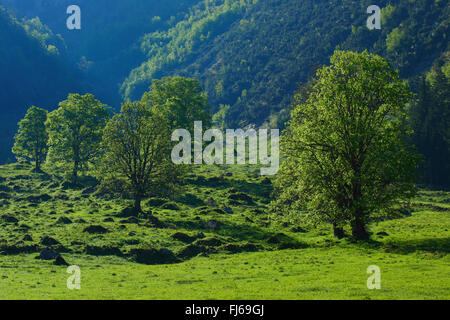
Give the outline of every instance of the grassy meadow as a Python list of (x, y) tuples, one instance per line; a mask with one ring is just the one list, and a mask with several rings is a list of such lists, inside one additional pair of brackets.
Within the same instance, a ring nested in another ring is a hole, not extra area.
[[(450, 299), (450, 192), (420, 190), (407, 212), (403, 211), (388, 218), (374, 220), (369, 226), (373, 239), (368, 242), (354, 242), (349, 237), (339, 240), (333, 236), (331, 225), (301, 226), (288, 218), (270, 216), (267, 212), (272, 186), (270, 179), (260, 176), (255, 167), (245, 166), (199, 167), (186, 179), (186, 183), (171, 200), (154, 198), (144, 201), (143, 210), (154, 214), (130, 218), (121, 214), (131, 201), (113, 197), (92, 186), (91, 179), (83, 178), (84, 188), (69, 188), (59, 176), (31, 172), (31, 166), (19, 163), (0, 166), (0, 299), (277, 299)], [(78, 265), (81, 271), (81, 290), (69, 290), (66, 284), (69, 276), (66, 265), (55, 265), (54, 261), (35, 259), (46, 246), (61, 254), (68, 265)], [(365, 271), (372, 264), (381, 269), (381, 290), (368, 290), (366, 283), (369, 276)]]

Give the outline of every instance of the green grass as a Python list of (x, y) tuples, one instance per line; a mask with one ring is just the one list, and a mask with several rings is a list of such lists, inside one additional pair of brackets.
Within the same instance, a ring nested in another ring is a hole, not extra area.
[[(60, 178), (30, 173), (30, 166), (14, 164), (0, 167), (0, 198), (0, 216), (14, 216), (18, 223), (0, 221), (0, 272), (0, 299), (443, 299), (448, 299), (450, 290), (450, 261), (448, 254), (450, 247), (450, 192), (420, 191), (413, 203), (411, 215), (396, 219), (374, 222), (368, 227), (373, 234), (371, 243), (355, 243), (348, 239), (339, 241), (332, 237), (330, 225), (322, 225), (303, 233), (293, 232), (293, 225), (287, 221), (272, 222), (266, 211), (271, 185), (258, 176), (258, 170), (244, 166), (198, 168), (173, 201), (180, 210), (171, 210), (145, 205), (144, 209), (153, 211), (156, 217), (166, 225), (162, 228), (154, 228), (146, 225), (146, 219), (140, 219), (138, 224), (124, 224), (116, 215), (129, 204), (130, 200), (101, 198), (90, 195), (83, 195), (81, 190), (63, 189)], [(206, 251), (195, 257), (180, 257), (181, 263), (149, 265), (139, 263), (129, 254), (131, 250), (139, 248), (167, 248), (176, 254), (188, 245), (171, 237), (174, 233), (181, 232), (195, 237), (200, 230), (207, 239), (219, 240), (220, 244), (205, 247)], [(81, 272), (81, 290), (69, 290), (66, 286), (68, 275), (65, 266), (54, 266), (52, 262), (35, 259), (43, 245), (39, 243), (44, 236), (49, 236), (61, 243), (53, 249), (60, 251), (68, 264), (80, 266)], [(371, 265), (378, 265), (381, 271), (381, 290), (369, 290), (366, 285), (368, 275), (365, 270)], [(103, 256), (86, 254), (86, 246), (104, 246), (117, 248), (123, 254)], [(89, 225), (101, 225), (110, 231), (105, 234), (88, 234), (82, 230)], [(252, 198), (251, 202), (229, 200), (229, 194), (243, 192)], [(49, 195), (52, 199), (35, 204), (26, 199), (29, 195)], [(34, 246), (30, 253), (6, 254), (5, 248), (21, 249), (25, 246)], [(220, 228), (216, 230), (206, 228), (205, 223), (210, 220), (220, 221)], [(228, 245), (240, 246), (244, 252), (234, 254), (226, 249)], [(73, 224), (57, 224), (59, 217), (68, 217)], [(33, 240), (17, 244), (26, 235), (31, 236)], [(223, 208), (231, 208), (233, 213), (219, 212)], [(9, 198), (1, 200), (1, 192), (7, 194)], [(103, 222), (107, 218), (112, 218), (115, 222)], [(81, 218), (86, 223), (76, 223)], [(383, 231), (388, 235), (376, 235)], [(251, 252), (255, 246), (258, 252)]]

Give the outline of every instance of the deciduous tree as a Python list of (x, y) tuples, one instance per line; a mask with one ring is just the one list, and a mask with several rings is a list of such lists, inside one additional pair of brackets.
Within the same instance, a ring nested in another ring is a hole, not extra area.
[(170, 189), (177, 177), (178, 168), (171, 162), (170, 155), (171, 146), (170, 131), (168, 120), (158, 107), (150, 107), (145, 103), (139, 102), (128, 102), (122, 105), (121, 113), (114, 116), (108, 123), (105, 129), (102, 144), (104, 151), (101, 168), (104, 177), (124, 178), (126, 182), (126, 187), (134, 197), (134, 213), (138, 215), (141, 211), (141, 200), (150, 193)]
[(381, 57), (364, 52), (360, 54), (352, 52), (336, 51), (331, 59), (331, 65), (319, 70), (314, 86), (305, 102), (296, 105), (282, 140), (282, 147), (286, 160), (283, 164), (276, 182), (279, 195), (278, 201), (272, 205), (276, 208), (282, 207), (304, 213), (306, 216), (333, 223), (339, 228), (349, 222), (355, 239), (367, 239), (369, 235), (366, 229), (366, 223), (372, 213), (389, 207), (399, 200), (411, 198), (415, 192), (415, 178), (418, 157), (413, 152), (405, 140), (405, 136), (411, 133), (407, 123), (406, 103), (410, 100), (411, 95), (406, 84), (400, 80), (396, 71)]
[(48, 148), (47, 145), (48, 139), (48, 135), (45, 127), (45, 123), (47, 119), (47, 111), (38, 107), (32, 106), (27, 112), (24, 118), (18, 123), (19, 129), (15, 137), (15, 143), (12, 152), (19, 158), (23, 158), (35, 162), (35, 171), (40, 171), (41, 165), (45, 160)]
[(109, 117), (107, 107), (99, 101), (91, 94), (82, 95), (78, 94), (69, 94), (68, 99), (60, 103), (58, 109), (50, 113), (46, 124), (49, 134), (49, 145), (48, 162), (60, 162), (66, 167), (71, 167), (71, 176), (72, 182), (76, 184), (79, 171), (86, 168), (89, 163), (94, 161), (100, 153), (100, 143), (102, 139), (103, 130)]

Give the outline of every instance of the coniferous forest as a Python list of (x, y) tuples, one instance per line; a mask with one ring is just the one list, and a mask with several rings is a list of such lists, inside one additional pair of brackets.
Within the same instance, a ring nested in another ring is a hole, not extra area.
[[(313, 1), (271, 0), (0, 0), (0, 272), (0, 299), (292, 300), (315, 299), (449, 299), (450, 199), (450, 4), (444, 0)], [(196, 314), (193, 307), (180, 316)]]

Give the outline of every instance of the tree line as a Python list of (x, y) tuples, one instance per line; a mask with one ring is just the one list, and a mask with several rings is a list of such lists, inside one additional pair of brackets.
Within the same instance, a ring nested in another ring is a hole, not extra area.
[[(414, 197), (419, 166), (423, 162), (410, 141), (413, 136), (409, 109), (415, 101), (407, 83), (401, 79), (397, 71), (383, 58), (366, 52), (338, 51), (330, 58), (330, 65), (320, 68), (309, 85), (298, 92), (292, 108), (291, 117), (281, 138), (282, 164), (275, 181), (274, 199), (268, 208), (272, 213), (291, 215), (314, 223), (325, 222), (332, 224), (336, 237), (343, 237), (345, 228), (349, 225), (353, 238), (367, 240), (370, 235), (366, 226), (374, 215), (390, 210)], [(120, 180), (132, 192), (134, 199), (134, 212), (139, 214), (141, 199), (153, 192), (166, 192), (174, 187), (187, 168), (174, 165), (170, 159), (171, 141), (170, 136), (173, 129), (184, 128), (191, 129), (195, 120), (210, 124), (211, 118), (206, 97), (197, 81), (180, 77), (155, 80), (147, 93), (139, 101), (122, 103), (121, 112), (111, 117), (107, 107), (89, 95), (72, 94), (51, 113), (32, 106), (20, 124), (13, 151), (17, 156), (35, 161), (35, 170), (39, 170), (44, 160), (50, 165), (58, 165), (66, 169), (73, 183), (77, 182), (78, 173), (94, 163), (103, 181)], [(432, 87), (439, 95), (443, 86), (439, 79)], [(442, 94), (435, 97), (441, 102)], [(443, 76), (436, 72), (436, 79)], [(418, 98), (419, 106), (424, 98)]]
[(210, 123), (210, 113), (206, 98), (197, 80), (178, 77), (168, 77), (161, 80), (154, 80), (150, 90), (144, 94), (140, 101), (122, 103), (120, 114), (112, 114), (111, 109), (99, 101), (91, 94), (70, 94), (66, 100), (59, 103), (59, 108), (51, 112), (44, 109), (33, 106), (28, 110), (24, 118), (19, 123), (19, 130), (15, 137), (15, 143), (12, 151), (18, 159), (24, 159), (34, 162), (34, 170), (39, 172), (43, 164), (49, 167), (62, 169), (73, 185), (78, 185), (80, 172), (94, 170), (103, 181), (122, 181), (122, 186), (131, 192), (134, 198), (134, 213), (141, 213), (141, 200), (151, 192), (166, 192), (175, 186), (185, 169), (181, 166), (175, 166), (170, 159), (171, 141), (170, 137), (173, 130), (180, 128), (190, 128), (195, 120), (202, 120), (206, 124)]

